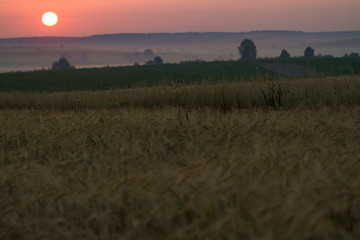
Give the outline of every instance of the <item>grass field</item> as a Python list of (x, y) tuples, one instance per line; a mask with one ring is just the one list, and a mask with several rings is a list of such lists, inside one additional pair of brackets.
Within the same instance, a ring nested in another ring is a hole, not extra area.
[(149, 88), (136, 88), (99, 91), (61, 92), (50, 93), (22, 92), (0, 92), (0, 239), (260, 239), (359, 239), (360, 232), (360, 75), (310, 79), (296, 79), (270, 80), (270, 76), (250, 81), (207, 83), (188, 85), (172, 84)]
[(0, 109), (34, 109), (67, 110), (84, 111), (88, 109), (140, 108), (155, 109), (167, 107), (173, 107), (187, 109), (194, 109), (206, 107), (224, 112), (235, 110), (250, 109), (292, 109), (302, 107), (308, 107), (317, 108), (326, 106), (333, 108), (344, 106), (360, 106), (360, 75), (347, 76), (305, 79), (289, 79), (275, 80), (268, 76), (250, 81), (239, 81), (235, 82), (223, 81), (217, 83), (205, 82), (201, 84), (186, 85), (176, 84), (169, 85), (165, 84), (155, 87), (120, 89), (101, 91), (81, 91), (48, 93), (28, 92), (4, 92), (0, 94)]
[[(169, 84), (174, 83), (191, 84), (200, 83), (204, 81), (216, 83), (223, 80), (230, 81), (246, 80), (247, 81), (262, 77), (266, 74), (274, 78), (279, 78), (280, 74), (263, 68), (251, 62), (227, 61), (216, 61), (214, 62), (187, 62), (179, 64), (165, 64), (157, 66), (139, 66), (117, 67), (93, 68), (68, 70), (62, 71), (54, 71), (44, 70), (28, 72), (22, 72), (0, 73), (0, 91), (44, 91), (48, 92), (65, 91), (97, 90), (138, 87), (140, 86), (147, 87), (155, 86), (165, 83)], [(315, 58), (311, 59), (299, 58), (293, 58), (288, 60), (272, 59), (262, 59), (257, 61), (283, 62), (301, 65), (325, 74), (327, 76), (351, 75), (360, 73), (360, 58)]]
[(276, 59), (264, 60), (271, 62), (288, 63), (300, 65), (317, 71), (323, 73), (327, 76), (338, 76), (343, 75), (360, 74), (360, 58), (353, 58), (347, 57), (339, 58), (328, 58), (300, 58), (280, 59)]
[(248, 62), (237, 62), (191, 62), (179, 64), (166, 64), (154, 66), (107, 67), (103, 68), (78, 69), (61, 71), (51, 71), (45, 70), (41, 71), (5, 73), (0, 74), (0, 91), (45, 91), (52, 92), (56, 91), (91, 90), (137, 87), (142, 86), (155, 86), (164, 83), (169, 84), (173, 82), (185, 84), (196, 83), (200, 83), (204, 80), (214, 82), (221, 81), (224, 77), (228, 80), (250, 79), (259, 75), (263, 75), (269, 71)]

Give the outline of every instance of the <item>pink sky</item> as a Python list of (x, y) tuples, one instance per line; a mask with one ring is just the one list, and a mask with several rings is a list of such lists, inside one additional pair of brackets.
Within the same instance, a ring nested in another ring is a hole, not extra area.
[[(320, 31), (331, 31), (360, 30), (360, 0), (240, 0), (128, 0), (76, 0), (72, 1), (58, 0), (0, 0), (0, 38), (31, 36), (87, 36), (96, 34), (117, 33), (182, 32), (197, 31), (201, 32), (212, 31), (221, 31), (238, 32), (256, 30), (300, 30), (309, 32)], [(41, 19), (42, 14), (47, 11), (52, 11), (58, 14), (59, 18), (58, 25), (51, 27), (47, 27), (42, 24)]]

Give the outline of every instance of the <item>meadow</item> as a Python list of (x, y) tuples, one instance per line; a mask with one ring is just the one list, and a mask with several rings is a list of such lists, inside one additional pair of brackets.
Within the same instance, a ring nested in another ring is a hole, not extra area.
[[(25, 72), (18, 72), (0, 73), (0, 91), (32, 91), (51, 92), (93, 90), (91, 91), (119, 88), (148, 87), (157, 86), (163, 84), (172, 84), (176, 83), (187, 84), (192, 84), (201, 83), (205, 81), (215, 83), (223, 80), (236, 82), (240, 80), (247, 81), (251, 81), (266, 75), (274, 79), (283, 78), (284, 76), (276, 72), (264, 68), (253, 62), (231, 61), (222, 61), (206, 62), (198, 61), (196, 62), (170, 63), (159, 65), (145, 66), (133, 66), (90, 68), (52, 71), (48, 70), (41, 70)], [(327, 76), (337, 76), (357, 74), (360, 72), (360, 58), (293, 58), (285, 60), (277, 59), (259, 59), (258, 62), (283, 63), (290, 63), (300, 65), (312, 70), (315, 70)]]
[(360, 58), (356, 57), (355, 58), (347, 57), (341, 57), (343, 58), (337, 57), (338, 58), (328, 57), (324, 56), (319, 58), (305, 58), (299, 57), (301, 58), (277, 59), (267, 59), (264, 61), (273, 62), (284, 63), (288, 63), (295, 64), (310, 68), (322, 73), (327, 76), (336, 76), (356, 74), (360, 74)]
[(44, 92), (0, 92), (0, 239), (272, 239), (359, 239), (360, 232), (360, 75), (300, 79), (274, 78), (270, 74), (250, 80), (207, 82), (188, 84), (164, 83), (151, 87), (137, 87), (96, 91)]

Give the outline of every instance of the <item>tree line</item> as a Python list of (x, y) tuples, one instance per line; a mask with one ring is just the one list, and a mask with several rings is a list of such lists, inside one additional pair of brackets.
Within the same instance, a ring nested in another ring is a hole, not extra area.
[[(257, 56), (257, 51), (256, 47), (254, 43), (251, 39), (244, 39), (241, 43), (238, 49), (240, 55), (240, 59), (246, 61), (248, 61), (255, 60)], [(315, 51), (312, 47), (308, 47), (304, 50), (304, 54), (303, 57), (308, 58), (316, 57), (315, 56)], [(287, 50), (283, 49), (280, 54), (279, 58), (285, 59), (290, 58), (290, 54)], [(359, 57), (359, 53), (351, 53), (350, 55), (346, 54), (345, 53), (344, 57)], [(333, 57), (330, 55), (326, 55), (328, 56), (323, 56), (326, 57)], [(320, 54), (319, 57), (323, 57)]]
[[(238, 51), (240, 56), (240, 60), (247, 61), (255, 60), (257, 57), (257, 49), (255, 43), (250, 39), (245, 39), (239, 44)], [(69, 61), (65, 57), (61, 57), (58, 61), (53, 62), (52, 66), (52, 70), (57, 70), (74, 69), (75, 67), (70, 65)], [(163, 64), (163, 59), (159, 56), (155, 56), (151, 49), (145, 50), (143, 55), (146, 57), (155, 57), (151, 60), (148, 60), (144, 65), (159, 65)], [(309, 46), (304, 51), (303, 58), (311, 58), (315, 57), (315, 50)], [(281, 54), (280, 52), (279, 58), (283, 59), (287, 59), (291, 57), (289, 52), (285, 49), (282, 49)], [(352, 53), (349, 55), (345, 53), (344, 57), (359, 57), (359, 53)], [(319, 53), (318, 57), (332, 57), (331, 55), (321, 56)], [(135, 66), (139, 65), (136, 61)]]
[[(159, 65), (163, 64), (164, 61), (163, 60), (160, 56), (155, 56), (154, 52), (150, 49), (146, 49), (143, 53), (142, 56), (140, 52), (140, 57), (136, 52), (133, 56), (129, 55), (130, 57), (134, 57), (134, 59), (147, 60), (144, 64), (147, 65)], [(61, 56), (58, 60), (53, 62), (52, 65), (51, 69), (54, 70), (62, 70), (75, 69), (75, 67), (71, 65), (70, 64), (67, 58), (66, 57), (68, 56)], [(134, 65), (136, 66), (141, 65), (136, 62), (135, 63)]]

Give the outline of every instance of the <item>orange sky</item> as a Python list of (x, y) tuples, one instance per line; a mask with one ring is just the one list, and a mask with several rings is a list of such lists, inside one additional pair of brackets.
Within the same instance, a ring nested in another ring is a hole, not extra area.
[[(238, 32), (256, 30), (292, 30), (315, 31), (327, 31), (360, 30), (360, 0), (240, 0), (128, 0), (76, 0), (72, 1), (58, 0), (0, 0), (0, 38), (28, 36), (87, 36), (95, 34), (134, 32), (141, 33), (153, 32), (224, 31)], [(45, 27), (41, 21), (41, 15), (47, 11), (55, 11), (59, 17), (59, 23), (53, 27)]]

